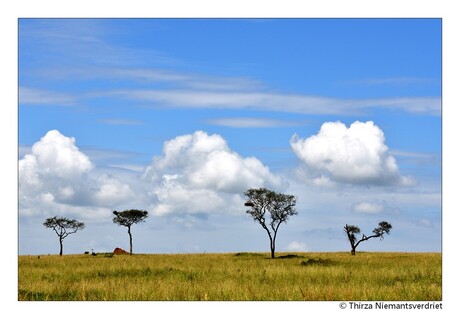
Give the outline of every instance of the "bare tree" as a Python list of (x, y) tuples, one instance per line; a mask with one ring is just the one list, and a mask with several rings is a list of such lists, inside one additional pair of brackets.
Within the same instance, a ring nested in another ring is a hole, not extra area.
[(46, 219), (43, 224), (45, 227), (53, 229), (57, 235), (59, 239), (60, 249), (59, 255), (62, 256), (63, 252), (63, 240), (69, 235), (75, 233), (79, 230), (83, 230), (85, 226), (83, 222), (79, 222), (75, 219), (71, 219), (63, 218), (55, 216), (51, 218)]
[[(298, 213), (295, 208), (296, 202), (296, 198), (292, 195), (288, 195), (276, 192), (263, 188), (257, 189), (249, 189), (244, 194), (247, 198), (245, 205), (250, 208), (245, 212), (252, 216), (255, 221), (259, 222), (268, 235), (270, 242), (271, 258), (275, 258), (275, 244), (278, 231), (282, 222), (286, 223), (290, 216), (297, 215)], [(267, 226), (266, 213), (270, 214), (270, 220)]]
[(116, 217), (113, 218), (113, 222), (121, 226), (127, 227), (129, 236), (130, 244), (130, 255), (132, 255), (132, 241), (131, 226), (140, 222), (144, 222), (144, 220), (148, 217), (148, 213), (147, 211), (135, 210), (126, 210), (122, 212), (120, 212), (114, 211), (113, 213)]
[(361, 239), (357, 240), (355, 234), (360, 234), (360, 228), (356, 226), (347, 224), (344, 226), (344, 230), (346, 233), (351, 246), (351, 254), (355, 256), (357, 246), (362, 242), (368, 240), (372, 238), (379, 238), (383, 239), (385, 234), (389, 234), (392, 227), (392, 225), (385, 221), (380, 222), (378, 227), (373, 230), (374, 235), (368, 236), (363, 234)]

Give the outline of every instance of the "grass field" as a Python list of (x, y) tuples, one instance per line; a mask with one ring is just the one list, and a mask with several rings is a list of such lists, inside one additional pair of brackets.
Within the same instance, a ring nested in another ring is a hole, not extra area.
[(420, 301), (424, 300), (437, 301), (442, 300), (441, 277), (441, 253), (359, 253), (355, 256), (345, 253), (299, 253), (295, 254), (277, 253), (277, 259), (270, 259), (268, 254), (256, 253), (236, 253), (230, 254), (182, 254), (114, 255), (99, 254), (95, 256), (83, 255), (19, 256), (18, 261), (18, 300), (162, 300), (267, 300), (291, 300), (328, 301), (345, 300)]

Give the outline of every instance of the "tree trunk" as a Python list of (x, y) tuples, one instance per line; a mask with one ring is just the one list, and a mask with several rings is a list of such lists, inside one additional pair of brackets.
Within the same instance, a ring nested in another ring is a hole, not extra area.
[(271, 257), (272, 259), (275, 258), (275, 244), (276, 240), (277, 232), (281, 223), (280, 221), (274, 229), (272, 225), (273, 232), (274, 230), (273, 236), (273, 240), (270, 236), (271, 242)]
[(128, 227), (128, 231), (130, 242), (130, 255), (132, 255), (132, 235), (130, 229), (130, 227)]
[(356, 247), (352, 247), (351, 254), (351, 255), (355, 255), (355, 251)]
[(62, 239), (60, 239), (59, 243), (60, 241), (60, 251), (59, 255), (62, 256), (63, 252), (63, 246)]
[(270, 242), (270, 244), (271, 258), (275, 258), (275, 240), (276, 236), (274, 237), (273, 238), (268, 228), (264, 225), (266, 224), (262, 224), (263, 227), (266, 231), (268, 235)]
[(270, 245), (271, 257), (272, 259), (275, 258), (275, 242), (273, 237), (269, 234), (270, 241)]

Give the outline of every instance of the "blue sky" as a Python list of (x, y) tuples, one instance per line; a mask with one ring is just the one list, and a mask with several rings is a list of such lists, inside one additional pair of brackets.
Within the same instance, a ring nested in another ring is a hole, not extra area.
[(346, 223), (358, 225), (366, 235), (383, 219), (393, 224), (393, 232), (383, 241), (366, 242), (359, 249), (377, 251), (441, 251), (441, 47), (442, 23), (440, 19), (19, 19), (18, 34), (19, 82), (18, 131), (19, 157), (19, 254), (58, 253), (57, 237), (41, 225), (47, 217), (58, 215), (85, 221), (87, 228), (65, 240), (63, 253), (80, 253), (86, 250), (110, 251), (117, 247), (128, 248), (127, 232), (112, 223), (111, 211), (135, 208), (149, 210), (150, 216), (146, 223), (133, 226), (134, 251), (148, 253), (268, 251), (268, 239), (264, 231), (245, 213), (243, 192), (249, 187), (266, 187), (297, 196), (298, 214), (280, 228), (277, 251), (348, 251), (349, 247), (342, 229)]

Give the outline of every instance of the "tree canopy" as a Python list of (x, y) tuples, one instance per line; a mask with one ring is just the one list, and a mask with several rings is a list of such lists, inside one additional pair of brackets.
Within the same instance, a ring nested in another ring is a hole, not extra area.
[(383, 239), (385, 234), (389, 234), (391, 229), (392, 229), (392, 225), (385, 221), (381, 221), (378, 226), (373, 231), (374, 235), (367, 236), (363, 234), (361, 239), (357, 240), (356, 235), (361, 232), (360, 228), (354, 225), (350, 225), (346, 224), (344, 227), (344, 230), (346, 233), (351, 246), (351, 254), (355, 256), (357, 246), (362, 242), (370, 239), (371, 238), (379, 238)]
[[(286, 223), (289, 218), (294, 215), (297, 215), (298, 213), (295, 207), (296, 203), (296, 196), (279, 193), (263, 188), (259, 188), (257, 189), (249, 189), (244, 194), (247, 198), (245, 205), (249, 209), (245, 212), (248, 214), (263, 227), (269, 236), (270, 242), (271, 257), (275, 258), (275, 245), (277, 233), (280, 226), (283, 222)], [(269, 214), (269, 221), (267, 226), (267, 220), (266, 214)]]
[(132, 255), (132, 241), (131, 226), (140, 222), (144, 222), (147, 217), (148, 217), (148, 213), (147, 211), (131, 209), (132, 210), (127, 210), (120, 212), (115, 211), (112, 213), (116, 216), (113, 218), (113, 222), (121, 226), (127, 227), (130, 241), (130, 255)]
[(140, 222), (143, 222), (148, 216), (148, 212), (146, 211), (131, 209), (132, 210), (127, 210), (120, 212), (115, 211), (112, 213), (116, 216), (113, 218), (113, 222), (121, 226), (129, 227), (134, 224), (136, 224)]
[(57, 235), (59, 239), (60, 247), (60, 256), (63, 252), (63, 241), (67, 236), (85, 228), (85, 224), (74, 219), (68, 219), (68, 218), (53, 216), (55, 217), (47, 218), (43, 224), (46, 228), (50, 228), (54, 230)]

